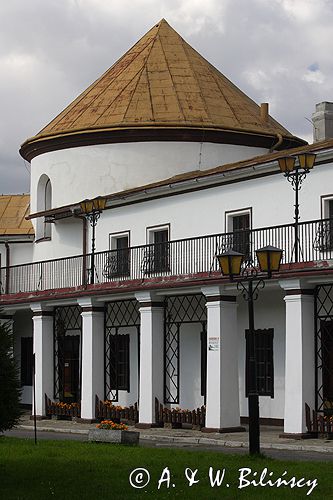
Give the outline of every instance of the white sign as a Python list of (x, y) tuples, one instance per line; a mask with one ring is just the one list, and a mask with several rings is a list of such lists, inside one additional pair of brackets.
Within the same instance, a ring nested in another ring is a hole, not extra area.
[(218, 337), (209, 337), (208, 347), (209, 351), (218, 351), (219, 349), (220, 338)]

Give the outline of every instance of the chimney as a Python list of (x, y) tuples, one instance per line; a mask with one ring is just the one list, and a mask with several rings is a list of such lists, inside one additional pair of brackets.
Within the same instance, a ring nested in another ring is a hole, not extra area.
[(328, 139), (333, 138), (333, 102), (322, 102), (317, 104), (316, 105), (316, 111), (312, 114), (313, 130), (313, 142), (316, 142)]
[(261, 122), (263, 123), (267, 123), (268, 119), (269, 111), (269, 104), (267, 103), (261, 103), (260, 110), (260, 114)]

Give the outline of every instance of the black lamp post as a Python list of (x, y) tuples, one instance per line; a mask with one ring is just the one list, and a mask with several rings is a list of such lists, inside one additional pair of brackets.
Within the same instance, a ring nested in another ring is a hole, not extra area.
[[(243, 297), (248, 303), (249, 341), (248, 402), (249, 428), (249, 455), (260, 454), (259, 402), (259, 397), (257, 383), (257, 367), (254, 320), (254, 302), (258, 297), (259, 290), (265, 286), (265, 282), (258, 274), (258, 270), (254, 267), (253, 262), (247, 261), (245, 267), (241, 268), (245, 256), (237, 251), (229, 250), (216, 256), (219, 262), (222, 274), (228, 276), (233, 280), (234, 276), (241, 276), (242, 280), (237, 282), (237, 289), (241, 291)], [(281, 260), (283, 251), (273, 246), (267, 246), (256, 251), (257, 257), (261, 271), (267, 273), (267, 277), (270, 278), (272, 273), (279, 270)]]
[(296, 162), (296, 157), (292, 156), (283, 157), (278, 159), (280, 170), (291, 184), (293, 189), (295, 192), (295, 205), (294, 203), (295, 211), (294, 215), (295, 225), (295, 241), (294, 245), (295, 253), (295, 262), (299, 262), (299, 192), (303, 182), (314, 165), (316, 155), (313, 153), (302, 153), (298, 155), (298, 162)]
[(90, 200), (89, 199), (83, 200), (80, 204), (81, 209), (87, 220), (89, 221), (92, 228), (91, 256), (90, 282), (90, 284), (94, 284), (95, 272), (95, 228), (100, 215), (104, 209), (106, 204), (106, 198), (102, 197), (98, 197)]

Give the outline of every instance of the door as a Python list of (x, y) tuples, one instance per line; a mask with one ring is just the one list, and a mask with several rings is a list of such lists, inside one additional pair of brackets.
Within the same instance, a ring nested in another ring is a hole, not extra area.
[(321, 324), (322, 353), (322, 373), (323, 391), (324, 407), (329, 408), (333, 408), (333, 321), (322, 321)]
[(70, 336), (64, 336), (63, 343), (63, 366), (61, 386), (63, 387), (63, 401), (68, 402), (78, 402), (80, 395), (80, 375), (79, 371), (80, 363), (80, 335)]

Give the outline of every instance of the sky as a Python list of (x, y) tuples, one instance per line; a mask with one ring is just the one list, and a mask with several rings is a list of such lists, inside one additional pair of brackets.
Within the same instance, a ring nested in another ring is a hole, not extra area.
[(333, 59), (332, 55), (333, 25), (333, 0), (28, 0), (0, 0), (0, 193), (29, 193), (30, 164), (22, 159), (18, 152), (21, 142), (34, 135), (59, 113), (120, 57), (162, 17), (190, 44), (257, 103), (269, 102), (271, 115), (294, 134), (312, 143), (312, 129), (311, 118), (316, 103), (333, 100)]

